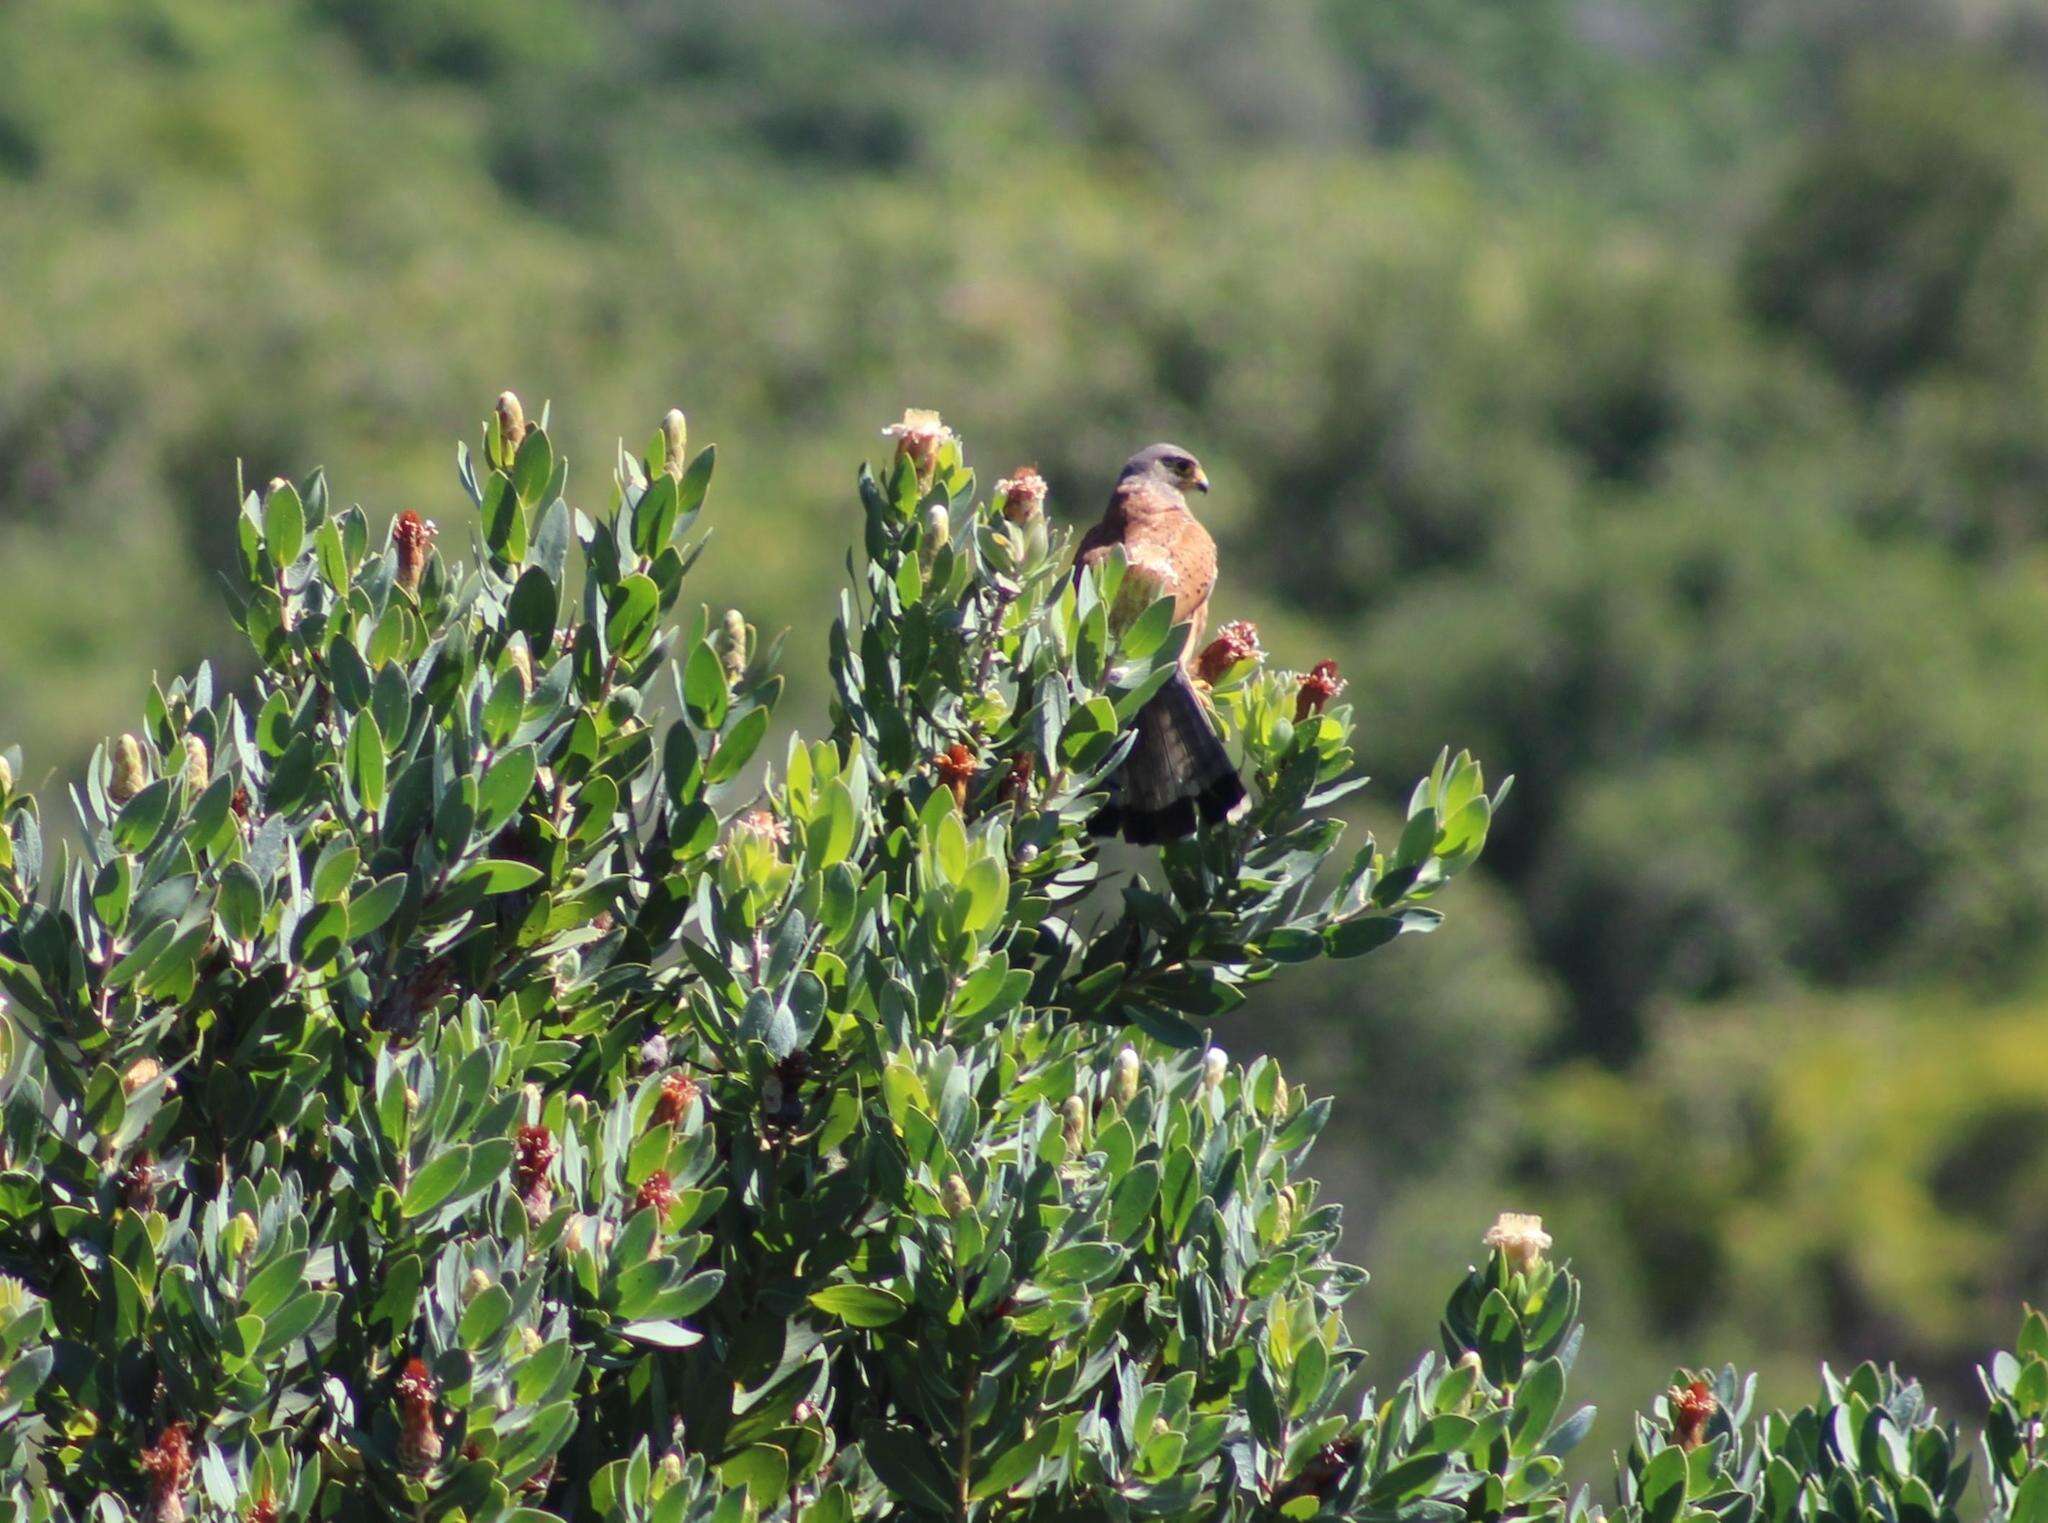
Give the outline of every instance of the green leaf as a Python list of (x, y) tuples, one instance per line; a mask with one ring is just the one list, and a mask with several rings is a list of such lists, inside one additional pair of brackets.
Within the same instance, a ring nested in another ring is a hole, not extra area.
[(703, 730), (716, 732), (723, 724), (730, 703), (725, 671), (717, 653), (708, 642), (700, 642), (688, 656), (684, 678), (684, 698), (686, 710), (692, 722)]
[(423, 1215), (448, 1200), (463, 1183), (470, 1165), (470, 1149), (463, 1145), (456, 1145), (436, 1155), (415, 1174), (403, 1194), (401, 1208), (408, 1217)]
[(321, 853), (311, 877), (311, 892), (316, 902), (330, 902), (338, 900), (346, 893), (353, 880), (361, 859), (360, 852), (343, 839), (336, 839)]
[(457, 1337), (463, 1347), (474, 1352), (482, 1351), (487, 1343), (500, 1333), (513, 1309), (512, 1298), (502, 1284), (493, 1284), (483, 1288), (463, 1311), (458, 1326)]
[(1068, 1245), (1049, 1254), (1040, 1266), (1037, 1278), (1048, 1284), (1092, 1284), (1114, 1273), (1124, 1260), (1124, 1251), (1114, 1244), (1083, 1242)]
[(892, 1292), (876, 1286), (842, 1284), (831, 1286), (811, 1294), (808, 1299), (811, 1305), (851, 1326), (863, 1328), (877, 1328), (889, 1325), (903, 1316), (907, 1310), (906, 1302)]
[(318, 905), (299, 922), (294, 938), (294, 959), (307, 970), (319, 970), (337, 957), (349, 941), (349, 925), (347, 907), (338, 901)]
[(254, 874), (245, 863), (235, 862), (222, 871), (215, 907), (224, 931), (232, 939), (242, 942), (252, 941), (260, 934), (263, 909), (263, 893)]
[(142, 789), (121, 808), (114, 821), (111, 834), (116, 849), (123, 852), (141, 852), (154, 841), (171, 805), (173, 779), (159, 778)]
[(654, 630), (659, 613), (659, 590), (650, 578), (640, 572), (626, 575), (608, 598), (605, 632), (607, 647), (628, 661), (634, 659), (645, 650)]
[(349, 901), (348, 918), (350, 940), (358, 940), (382, 926), (396, 910), (403, 898), (408, 880), (407, 874), (395, 873), (360, 891)]
[(705, 498), (716, 464), (716, 444), (706, 446), (693, 457), (679, 484), (677, 493), (679, 514), (686, 516), (697, 512)]
[(304, 507), (295, 488), (289, 482), (281, 482), (268, 494), (263, 511), (265, 541), (274, 561), (281, 567), (289, 566), (296, 560), (304, 543), (305, 523)]
[(530, 793), (538, 773), (538, 761), (534, 747), (528, 744), (502, 755), (489, 769), (479, 786), (477, 832), (492, 837), (511, 820)]
[(350, 783), (357, 798), (367, 812), (374, 815), (380, 811), (385, 797), (387, 777), (384, 741), (374, 716), (367, 710), (357, 713), (348, 735), (344, 758)]
[(766, 708), (754, 708), (742, 716), (724, 736), (704, 768), (704, 780), (708, 786), (731, 780), (752, 757), (767, 733), (770, 715)]
[(455, 886), (481, 885), (481, 892), (490, 895), (514, 892), (529, 886), (541, 877), (540, 869), (525, 863), (504, 859), (485, 859), (472, 864), (454, 879)]

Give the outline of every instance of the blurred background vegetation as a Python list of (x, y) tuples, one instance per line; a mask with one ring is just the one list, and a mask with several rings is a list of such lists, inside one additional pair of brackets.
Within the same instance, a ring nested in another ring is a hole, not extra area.
[(0, 735), (27, 745), (32, 782), (60, 780), (132, 712), (147, 677), (235, 649), (212, 584), (230, 542), (237, 457), (252, 481), (325, 464), (344, 500), (441, 514), (446, 547), (468, 540), (449, 443), (504, 385), (549, 398), (587, 497), (601, 497), (614, 442), (678, 403), (723, 451), (704, 595), (793, 627), (794, 713), (817, 717), (827, 601), (855, 524), (850, 471), (904, 404), (942, 407), (988, 479), (1035, 460), (1068, 519), (1091, 519), (1127, 450), (1162, 435), (1196, 448), (1219, 486), (1206, 508), (1228, 557), (1219, 614), (1256, 618), (1281, 662), (1341, 661), (1376, 775), (1413, 778), (1447, 741), (1520, 778), (1477, 886), (1459, 888), (1447, 928), (1254, 1006), (1222, 1040), (1270, 1044), (1342, 1104), (1319, 1164), (1376, 1279), (1358, 1315), (1390, 1378), (1430, 1338), (1441, 1289), (1499, 1207), (1540, 1211), (1588, 1282), (1590, 1384), (1609, 1411), (1646, 1401), (1674, 1361), (1759, 1364), (1773, 1402), (1806, 1391), (1813, 1359), (1887, 1354), (1953, 1391), (2048, 1272), (2048, 591), (2048, 17), (2032, 0), (1324, 0), (947, 0), (15, 0), (0, 13)]

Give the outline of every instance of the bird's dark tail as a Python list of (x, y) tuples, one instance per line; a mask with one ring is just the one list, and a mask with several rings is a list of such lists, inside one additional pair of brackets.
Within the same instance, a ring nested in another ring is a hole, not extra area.
[(1153, 845), (1194, 834), (1199, 825), (1240, 819), (1249, 807), (1249, 798), (1211, 718), (1185, 672), (1179, 672), (1138, 712), (1134, 746), (1113, 781), (1113, 800), (1090, 823), (1096, 835), (1121, 834), (1132, 844)]

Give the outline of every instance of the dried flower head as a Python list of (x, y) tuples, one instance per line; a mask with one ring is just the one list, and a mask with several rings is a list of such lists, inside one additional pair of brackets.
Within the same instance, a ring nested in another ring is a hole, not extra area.
[(109, 798), (117, 804), (124, 804), (140, 793), (149, 781), (147, 764), (141, 744), (134, 735), (124, 733), (115, 742), (111, 771), (106, 790)]
[(157, 1523), (181, 1523), (186, 1516), (183, 1492), (193, 1469), (189, 1423), (177, 1421), (165, 1427), (154, 1445), (143, 1449), (136, 1458), (148, 1481), (151, 1518)]
[(544, 1125), (523, 1125), (517, 1131), (514, 1170), (515, 1189), (530, 1219), (537, 1220), (546, 1216), (551, 1208), (553, 1188), (549, 1173), (558, 1153), (558, 1145), (550, 1129)]
[(696, 1080), (684, 1070), (676, 1069), (667, 1074), (662, 1082), (652, 1118), (655, 1125), (670, 1125), (680, 1122), (697, 1099), (699, 1088)]
[(1263, 654), (1256, 626), (1248, 620), (1236, 620), (1224, 625), (1196, 658), (1195, 675), (1203, 681), (1213, 685), (1241, 663), (1258, 660)]
[(1018, 469), (1013, 476), (998, 481), (994, 489), (1003, 517), (1014, 524), (1027, 525), (1041, 517), (1047, 492), (1047, 483), (1034, 466), (1026, 466)]
[(943, 423), (940, 414), (934, 410), (912, 408), (905, 411), (901, 420), (884, 428), (882, 434), (897, 441), (897, 457), (909, 459), (921, 483), (928, 481), (941, 449), (955, 438), (953, 431)]
[(685, 415), (680, 409), (670, 408), (664, 416), (661, 425), (664, 453), (663, 469), (670, 477), (679, 481), (685, 472), (687, 464), (687, 427)]
[(396, 1385), (396, 1398), (400, 1411), (400, 1435), (397, 1448), (401, 1465), (410, 1475), (423, 1476), (432, 1470), (442, 1455), (442, 1440), (438, 1431), (435, 1404), (437, 1389), (422, 1360), (414, 1356), (406, 1364)]
[(1672, 1425), (1672, 1439), (1681, 1449), (1690, 1452), (1704, 1441), (1708, 1424), (1720, 1407), (1707, 1381), (1697, 1378), (1682, 1386), (1674, 1386), (1667, 1393)]
[(187, 790), (195, 795), (204, 790), (210, 780), (210, 759), (206, 745), (201, 737), (189, 734), (183, 737), (182, 747), (183, 753), (182, 777)]
[(402, 511), (392, 526), (392, 542), (396, 556), (396, 584), (405, 591), (416, 596), (438, 533), (436, 525), (415, 511), (410, 509)]
[(1029, 804), (1037, 764), (1036, 752), (1024, 750), (1017, 753), (1011, 761), (999, 790), (999, 798), (1004, 802), (1021, 808)]
[(968, 790), (980, 768), (971, 750), (964, 744), (956, 743), (932, 758), (932, 764), (940, 782), (952, 791), (957, 807), (964, 812), (967, 806)]
[(1552, 1245), (1552, 1237), (1542, 1229), (1542, 1216), (1504, 1211), (1484, 1235), (1483, 1244), (1490, 1249), (1499, 1249), (1505, 1254), (1511, 1268), (1525, 1272), (1541, 1263), (1545, 1253)]
[(1300, 723), (1313, 714), (1321, 714), (1330, 701), (1340, 694), (1348, 684), (1341, 676), (1335, 662), (1327, 659), (1317, 663), (1300, 681), (1297, 691), (1295, 722)]
[(158, 1171), (150, 1154), (144, 1153), (139, 1155), (121, 1175), (119, 1181), (122, 1197), (127, 1206), (138, 1213), (152, 1210), (155, 1206), (159, 1182)]

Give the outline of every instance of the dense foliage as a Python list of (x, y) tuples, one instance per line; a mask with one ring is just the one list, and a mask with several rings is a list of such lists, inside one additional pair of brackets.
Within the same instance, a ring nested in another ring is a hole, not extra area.
[[(1426, 902), (1480, 853), (1497, 800), (1462, 754), (1416, 785), (1398, 841), (1337, 860), (1332, 801), (1359, 786), (1331, 671), (1283, 672), (1236, 626), (1202, 654), (1217, 714), (1258, 788), (1250, 816), (1115, 875), (1086, 830), (1135, 710), (1179, 663), (1188, 631), (1116, 561), (1078, 581), (1029, 475), (978, 499), (958, 442), (931, 415), (908, 415), (887, 468), (859, 477), (866, 558), (832, 633), (833, 731), (755, 775), (780, 681), (741, 614), (676, 620), (715, 459), (671, 412), (641, 458), (621, 449), (608, 513), (570, 507), (566, 460), (508, 392), (459, 469), (479, 513), (474, 563), (443, 555), (434, 523), (406, 512), (379, 543), (318, 475), (243, 498), (237, 615), (260, 664), (246, 701), (199, 675), (152, 690), (143, 729), (102, 748), (79, 791), (81, 854), (46, 859), (38, 800), (0, 772), (0, 986), (6, 993), (0, 1108), (0, 1517), (702, 1519), (1585, 1516), (1559, 1465), (1593, 1419), (1562, 1411), (1581, 1294), (1535, 1218), (1504, 1215), (1443, 1315), (1443, 1348), (1381, 1400), (1339, 1314), (1364, 1275), (1334, 1258), (1339, 1214), (1297, 1170), (1329, 1114), (1265, 1058), (1236, 1065), (1198, 1031), (1288, 964), (1367, 953), (1439, 918)], [(1806, 1411), (1750, 1428), (1733, 1373), (1680, 1386), (1636, 1426), (1617, 1517), (1956, 1517), (1968, 1466), (1913, 1387), (1867, 1366)], [(2048, 1516), (2032, 1435), (2048, 1402), (2048, 1327), (2037, 1315), (1990, 1374), (1992, 1495), (2016, 1520)]]
[[(676, 0), (15, 0), (0, 15), (0, 533), (0, 723), (44, 797), (60, 796), (152, 670), (181, 671), (227, 644), (213, 583), (241, 574), (227, 497), (239, 452), (254, 483), (317, 460), (385, 510), (438, 501), (448, 462), (429, 429), (514, 374), (580, 399), (556, 442), (588, 461), (610, 448), (595, 424), (719, 377), (698, 421), (753, 446), (721, 468), (720, 552), (697, 571), (702, 598), (794, 630), (781, 725), (823, 733), (830, 691), (825, 621), (845, 534), (834, 514), (850, 446), (900, 401), (943, 397), (996, 459), (1037, 461), (1067, 519), (1090, 517), (1133, 442), (1175, 436), (1211, 467), (1227, 599), (1279, 648), (1336, 658), (1372, 698), (1352, 743), (1370, 772), (1409, 778), (1452, 736), (1521, 781), (1451, 926), (1356, 979), (1329, 963), (1252, 990), (1232, 1051), (1265, 1048), (1344, 1094), (1320, 1168), (1380, 1286), (1351, 1320), (1372, 1347), (1408, 1348), (1437, 1320), (1433, 1277), (1510, 1184), (1597, 1266), (1602, 1331), (1580, 1377), (1612, 1409), (1676, 1364), (1735, 1354), (1788, 1402), (1819, 1354), (1896, 1352), (1953, 1407), (2017, 1296), (2040, 1293), (2048, 1241), (2022, 1229), (2048, 1182), (2048, 1077), (2036, 942), (2048, 911), (2048, 581), (2044, 581), (2043, 10), (2029, 0), (1435, 0), (1427, 6), (1197, 0), (1135, 5)], [(1343, 812), (1392, 838), (1401, 820), (1354, 794)]]

